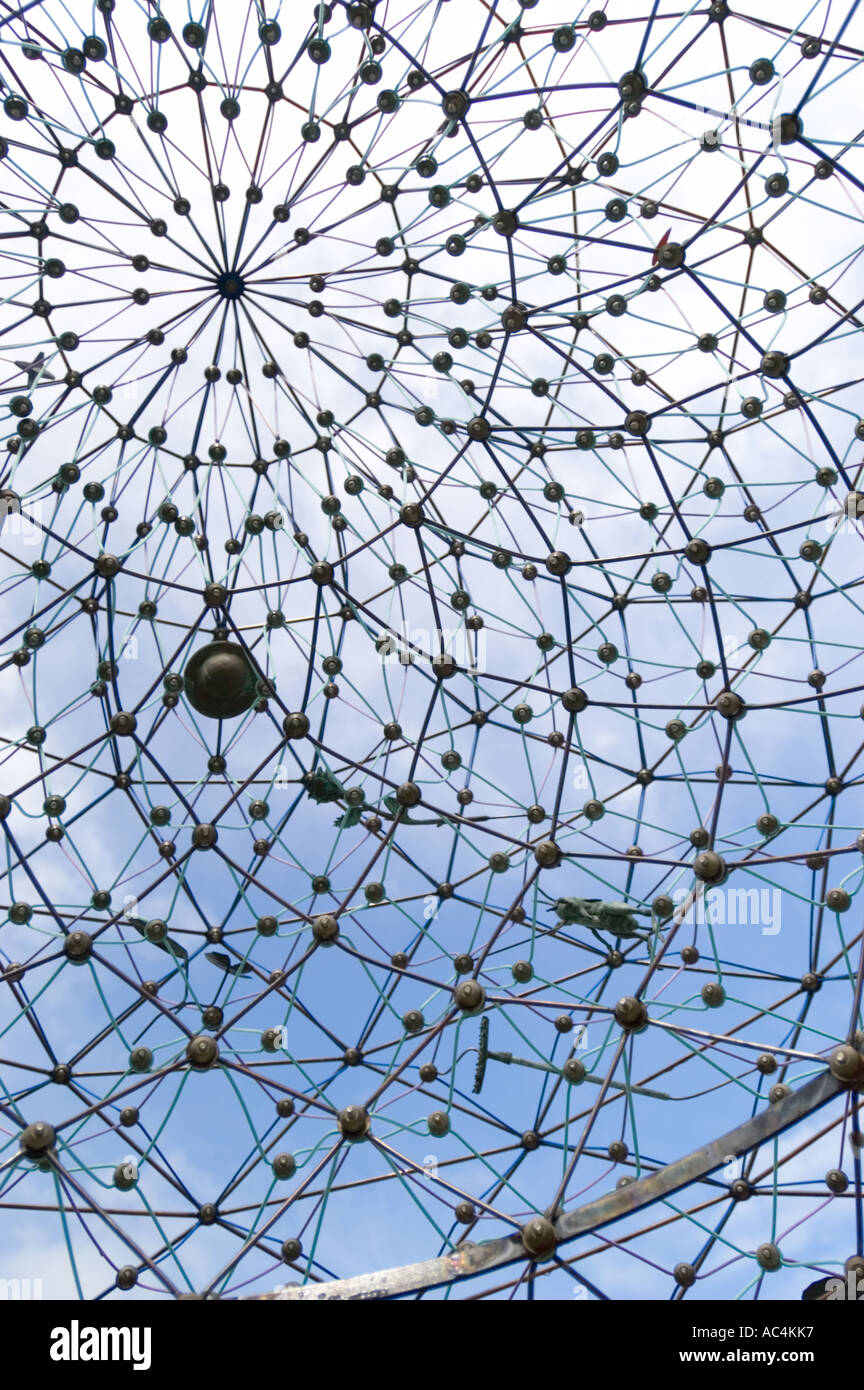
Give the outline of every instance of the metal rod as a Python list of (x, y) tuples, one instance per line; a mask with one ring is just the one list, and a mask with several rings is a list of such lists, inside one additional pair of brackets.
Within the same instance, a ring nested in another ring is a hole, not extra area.
[[(488, 1051), (486, 1055), (488, 1060), (494, 1060), (507, 1065), (515, 1065), (559, 1075), (565, 1074), (554, 1064), (515, 1057), (512, 1053)], [(611, 1080), (607, 1084), (614, 1089), (661, 1100), (672, 1099), (668, 1094), (637, 1085), (628, 1085), (627, 1083)], [(606, 1079), (587, 1072), (581, 1080), (597, 1085), (602, 1085)]]

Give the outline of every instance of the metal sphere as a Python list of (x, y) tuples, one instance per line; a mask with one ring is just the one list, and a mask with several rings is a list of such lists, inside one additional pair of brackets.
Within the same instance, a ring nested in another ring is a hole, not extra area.
[(204, 1070), (213, 1067), (219, 1059), (219, 1049), (215, 1039), (203, 1034), (192, 1039), (188, 1044), (186, 1050), (186, 1056), (191, 1066), (197, 1070)]
[(830, 1191), (837, 1194), (841, 1194), (846, 1191), (849, 1185), (849, 1180), (846, 1174), (842, 1170), (836, 1169), (831, 1169), (826, 1173), (825, 1180), (826, 1184)]
[(370, 1117), (364, 1108), (353, 1105), (349, 1105), (340, 1111), (337, 1118), (338, 1126), (342, 1137), (352, 1142), (365, 1138), (369, 1131), (370, 1125)]
[(535, 1217), (523, 1226), (521, 1233), (522, 1244), (527, 1253), (535, 1258), (543, 1258), (551, 1255), (557, 1242), (555, 1228), (551, 1222), (545, 1217)]
[(339, 926), (337, 918), (331, 914), (322, 914), (313, 920), (312, 929), (314, 938), (319, 945), (326, 946), (332, 946), (339, 937)]
[(28, 1155), (42, 1155), (54, 1147), (56, 1136), (53, 1127), (45, 1121), (36, 1121), (26, 1126), (22, 1131), (19, 1137), (20, 1146)]
[(458, 984), (454, 991), (454, 1002), (459, 1009), (466, 1013), (475, 1013), (480, 1011), (485, 1003), (485, 991), (478, 981), (471, 979)]
[(780, 1249), (772, 1242), (765, 1242), (758, 1247), (756, 1253), (757, 1262), (764, 1271), (771, 1272), (775, 1271), (781, 1267), (782, 1259)]
[(637, 1030), (644, 1028), (648, 1022), (647, 1010), (643, 1001), (631, 996), (624, 996), (617, 1001), (614, 1010), (614, 1016), (617, 1023), (623, 1028)]

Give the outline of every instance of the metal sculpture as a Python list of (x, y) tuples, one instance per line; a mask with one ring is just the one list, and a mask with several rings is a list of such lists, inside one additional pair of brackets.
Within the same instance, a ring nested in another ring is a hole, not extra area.
[(0, 218), (2, 224), (2, 712), (0, 819), (7, 861), (0, 937), (0, 1254), (51, 1252), (48, 1297), (491, 1297), (798, 1297), (807, 1281), (864, 1271), (862, 1174), (861, 485), (860, 79), (864, 37), (856, 3), (567, 6), (557, 0), (373, 0), (274, 6), (233, 0), (69, 6), (46, 0), (0, 14)]

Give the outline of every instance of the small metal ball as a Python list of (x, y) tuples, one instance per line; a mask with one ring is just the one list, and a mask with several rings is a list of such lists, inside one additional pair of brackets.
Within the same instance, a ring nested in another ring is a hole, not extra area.
[(825, 1180), (827, 1186), (832, 1193), (842, 1193), (846, 1191), (849, 1185), (849, 1180), (846, 1174), (842, 1170), (836, 1169), (831, 1169), (826, 1173)]
[(212, 1067), (219, 1059), (219, 1049), (215, 1039), (203, 1034), (191, 1039), (186, 1048), (186, 1055), (191, 1067), (202, 1070)]
[(555, 1247), (556, 1241), (555, 1229), (551, 1221), (544, 1217), (535, 1217), (523, 1227), (521, 1233), (522, 1243), (527, 1253), (532, 1256), (541, 1258), (551, 1254)]
[(466, 1013), (478, 1012), (485, 1005), (485, 991), (478, 981), (471, 979), (462, 982), (454, 989), (454, 1002), (459, 1009)]
[(616, 1021), (621, 1027), (633, 1030), (639, 1030), (647, 1024), (647, 1011), (644, 1002), (632, 996), (624, 996), (617, 1001), (614, 1010), (614, 1016)]
[(758, 1247), (756, 1254), (757, 1262), (763, 1270), (770, 1272), (781, 1268), (782, 1260), (780, 1249), (772, 1242), (765, 1242)]
[(401, 806), (408, 808), (415, 806), (420, 802), (422, 794), (419, 787), (414, 782), (407, 782), (402, 784), (397, 788), (396, 795), (396, 799)]
[(706, 850), (699, 854), (694, 861), (693, 868), (694, 875), (702, 881), (709, 883), (718, 883), (726, 876), (726, 865), (722, 857), (712, 850)]
[(43, 1121), (37, 1121), (25, 1127), (19, 1137), (20, 1146), (26, 1153), (36, 1155), (44, 1154), (54, 1146), (56, 1137), (54, 1129), (51, 1125)]
[(130, 736), (134, 733), (137, 726), (137, 722), (135, 716), (128, 712), (121, 711), (116, 713), (111, 717), (110, 724), (111, 732), (119, 736)]
[(321, 914), (314, 920), (312, 928), (314, 938), (321, 945), (328, 946), (334, 944), (339, 934), (339, 925), (336, 917), (331, 914)]
[(369, 1131), (370, 1123), (370, 1118), (365, 1108), (353, 1105), (342, 1108), (337, 1117), (337, 1121), (340, 1132), (344, 1138), (352, 1142), (364, 1138)]
[(535, 847), (534, 856), (540, 868), (555, 868), (561, 863), (561, 851), (555, 842), (551, 840), (544, 840)]
[(547, 557), (545, 563), (546, 567), (550, 574), (558, 576), (564, 576), (569, 572), (572, 563), (569, 556), (563, 551), (557, 550), (550, 553)]
[(832, 1075), (840, 1081), (854, 1081), (860, 1076), (864, 1067), (864, 1059), (852, 1046), (842, 1045), (834, 1049), (829, 1059), (829, 1065)]
[(405, 526), (415, 530), (422, 525), (424, 518), (423, 508), (418, 503), (407, 503), (400, 511), (400, 519)]
[(849, 893), (844, 888), (831, 888), (826, 895), (826, 904), (833, 911), (839, 913), (847, 911), (851, 905), (851, 898)]
[(561, 698), (561, 703), (565, 710), (572, 713), (578, 713), (585, 709), (588, 703), (588, 697), (582, 689), (574, 687), (564, 692)]
[(92, 937), (87, 932), (76, 930), (66, 935), (63, 945), (64, 952), (70, 963), (78, 965), (85, 963), (91, 957), (93, 945)]
[(722, 985), (716, 982), (708, 982), (701, 988), (701, 997), (706, 1006), (712, 1008), (720, 1007), (725, 1001), (725, 991)]
[(292, 714), (287, 714), (282, 721), (282, 726), (286, 738), (305, 738), (310, 728), (306, 714), (299, 712)]

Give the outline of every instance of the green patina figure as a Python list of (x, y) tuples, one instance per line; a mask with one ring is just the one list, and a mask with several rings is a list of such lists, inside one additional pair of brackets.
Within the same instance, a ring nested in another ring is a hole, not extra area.
[(587, 899), (576, 897), (557, 898), (552, 908), (562, 925), (579, 925), (587, 927), (595, 936), (601, 931), (619, 938), (633, 938), (647, 942), (652, 934), (641, 930), (636, 917), (652, 917), (652, 912), (634, 908), (623, 902), (608, 902), (597, 899)]
[(345, 797), (345, 788), (335, 775), (326, 768), (320, 766), (305, 775), (302, 782), (310, 798), (319, 804), (331, 803), (341, 800)]

